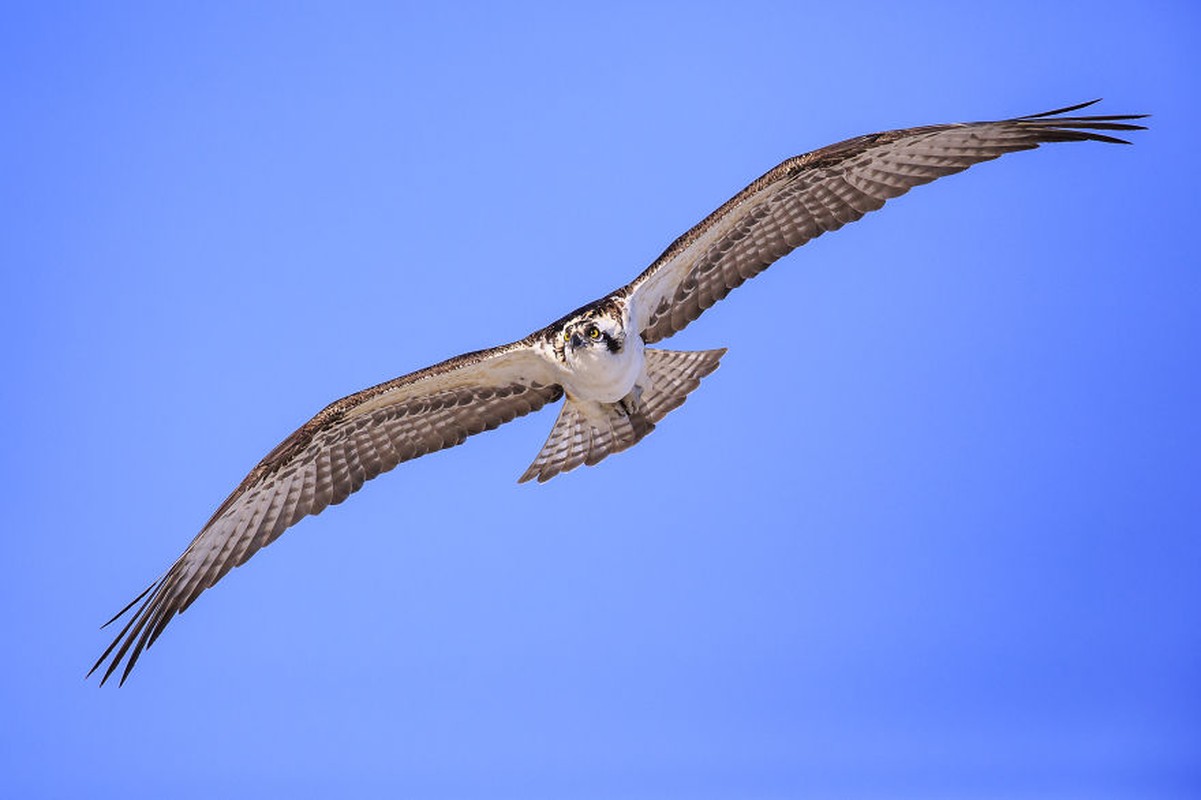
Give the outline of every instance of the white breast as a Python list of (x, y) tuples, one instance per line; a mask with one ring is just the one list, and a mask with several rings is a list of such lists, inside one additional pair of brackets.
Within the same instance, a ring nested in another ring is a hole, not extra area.
[(616, 354), (601, 346), (585, 347), (568, 353), (567, 360), (568, 369), (564, 381), (565, 388), (571, 395), (583, 399), (610, 403), (619, 401), (630, 392), (643, 374), (645, 361), (643, 343), (637, 333), (632, 332), (627, 335), (623, 349)]

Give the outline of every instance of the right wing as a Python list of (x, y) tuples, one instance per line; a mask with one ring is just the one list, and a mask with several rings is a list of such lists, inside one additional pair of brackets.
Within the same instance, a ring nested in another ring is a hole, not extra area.
[(563, 394), (550, 367), (527, 341), (464, 355), (362, 391), (332, 403), (274, 449), (244, 479), (165, 574), (109, 621), (109, 625), (137, 605), (136, 611), (87, 674), (91, 675), (108, 660), (101, 682), (102, 686), (124, 660), (123, 684), (144, 649), (154, 642), (171, 619), (190, 605), (197, 596), (305, 516), (318, 514), (329, 505), (340, 503), (370, 479), (409, 459), (462, 443), (468, 436), (494, 428), (556, 400)]

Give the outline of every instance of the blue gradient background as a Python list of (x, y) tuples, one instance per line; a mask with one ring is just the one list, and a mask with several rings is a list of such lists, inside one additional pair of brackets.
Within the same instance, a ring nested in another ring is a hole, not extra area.
[[(0, 791), (5, 797), (840, 798), (1193, 798), (1201, 794), (1201, 278), (1197, 250), (1201, 13), (1193, 2), (997, 4), (632, 4), (474, 6), (262, 4), (10, 4), (0, 31), (0, 258), (3, 262), (5, 565)], [(778, 160), (843, 138), (888, 128), (1031, 113), (1102, 95), (1101, 112), (1156, 114), (1133, 148), (1073, 144), (1018, 154), (923, 188), (779, 263), (669, 342), (670, 348), (730, 347), (721, 369), (638, 448), (540, 486), (515, 484), (554, 421), (549, 410), (382, 476), (345, 504), (300, 524), (178, 618), (120, 691), (82, 678), (110, 636), (96, 627), (166, 567), (245, 472), (291, 430), (336, 397), (458, 353), (517, 338), (630, 280), (673, 239)]]

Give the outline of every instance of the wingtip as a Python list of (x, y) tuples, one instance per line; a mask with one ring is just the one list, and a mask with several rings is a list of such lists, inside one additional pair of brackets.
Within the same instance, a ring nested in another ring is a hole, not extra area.
[[(1088, 101), (1039, 113), (1027, 115), (1017, 118), (1021, 120), (1035, 120), (1053, 117), (1058, 117), (1093, 106), (1101, 102), (1103, 98), (1099, 97)], [(1151, 114), (1140, 114), (1102, 115), (1081, 117), (1082, 120), (1115, 121), (1124, 121), (1149, 118)], [(1128, 125), (1123, 125), (1122, 130), (1144, 130), (1146, 126)]]
[(1101, 102), (1103, 98), (1098, 97), (1094, 99), (1079, 103), (1047, 111), (1026, 115), (1020, 119), (1036, 119), (1065, 114), (1089, 107)]
[(101, 631), (104, 629), (122, 617), (137, 604), (149, 593), (157, 587), (161, 581), (160, 579), (153, 582), (107, 621), (100, 626)]
[[(152, 594), (164, 581), (160, 578), (152, 583), (113, 617), (100, 627), (105, 628), (122, 617), (140, 602), (141, 606), (135, 614), (128, 621), (88, 671), (84, 679), (89, 678), (108, 661), (108, 665), (101, 676), (99, 685), (103, 687), (123, 661), (127, 661), (119, 685), (123, 685), (143, 649), (149, 646), (153, 640), (147, 641), (145, 631), (140, 636), (141, 641), (131, 654), (130, 649), (143, 626), (137, 622), (143, 617), (146, 607), (153, 598)], [(125, 660), (128, 652), (129, 658)]]

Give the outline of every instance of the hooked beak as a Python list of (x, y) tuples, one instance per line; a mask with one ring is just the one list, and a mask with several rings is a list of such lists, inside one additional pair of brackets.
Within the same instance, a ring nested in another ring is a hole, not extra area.
[(570, 343), (573, 349), (579, 347), (584, 341), (582, 336), (578, 333), (573, 333), (570, 339)]

